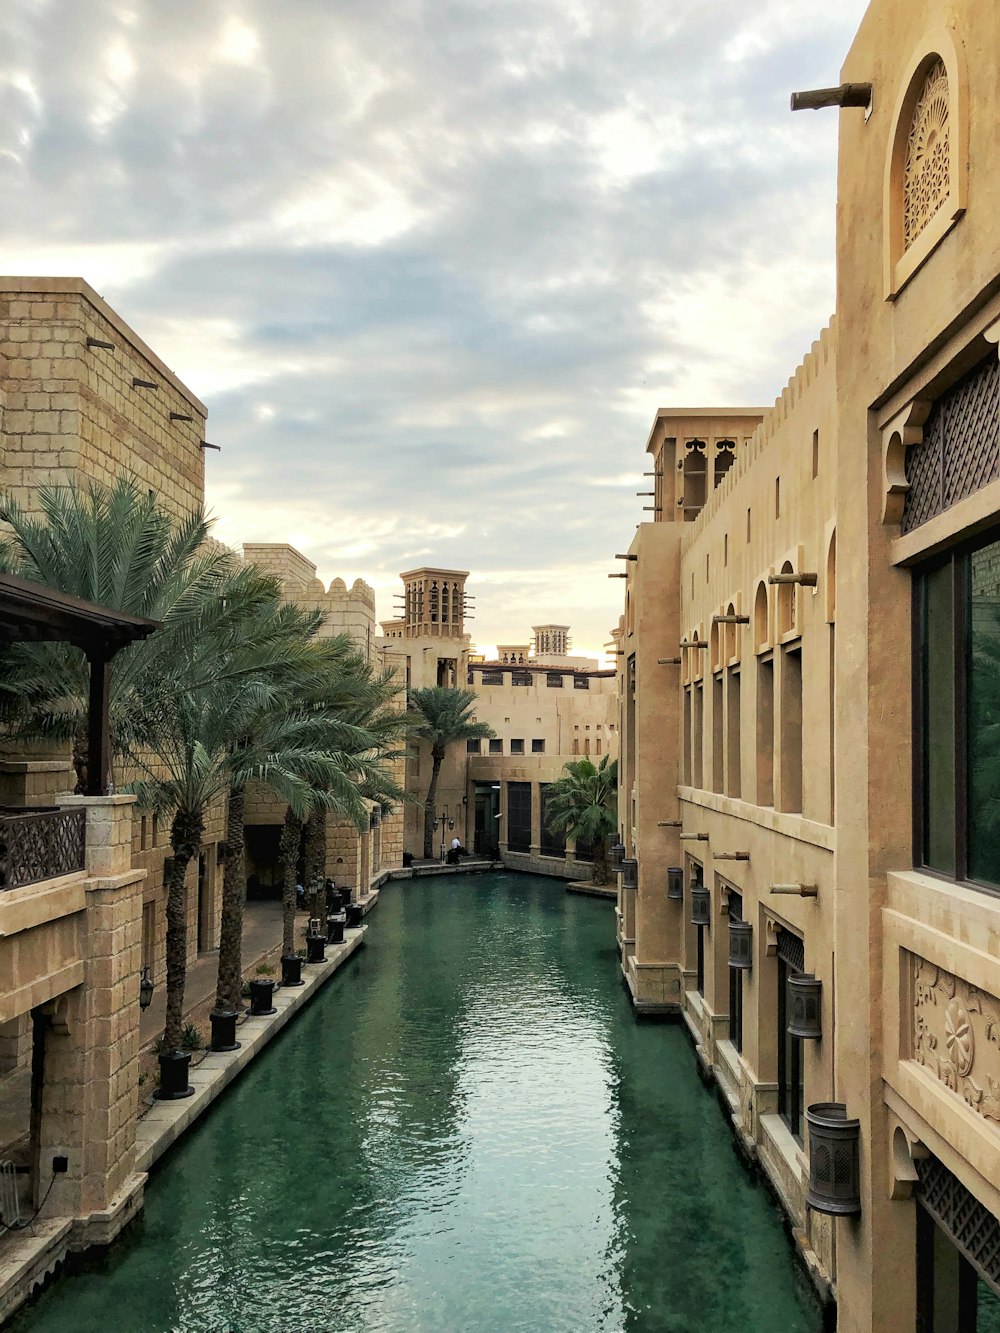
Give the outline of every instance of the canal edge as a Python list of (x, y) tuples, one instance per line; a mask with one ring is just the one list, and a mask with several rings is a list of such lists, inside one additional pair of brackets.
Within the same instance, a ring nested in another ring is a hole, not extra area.
[(278, 1011), (274, 1015), (246, 1017), (238, 1032), (242, 1047), (233, 1052), (211, 1052), (190, 1072), (189, 1081), (195, 1090), (193, 1097), (179, 1101), (158, 1101), (138, 1123), (136, 1140), (136, 1174), (148, 1173), (161, 1157), (204, 1113), (325, 983), (363, 945), (367, 927), (363, 926), (353, 931), (345, 931), (345, 940), (322, 965), (310, 965), (310, 972), (303, 974), (303, 987), (294, 989), (286, 987), (276, 989), (272, 1002)]

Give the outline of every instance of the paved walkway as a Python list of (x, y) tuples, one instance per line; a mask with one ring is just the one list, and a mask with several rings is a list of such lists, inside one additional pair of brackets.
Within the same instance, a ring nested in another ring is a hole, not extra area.
[[(282, 940), (282, 905), (280, 900), (256, 900), (247, 902), (245, 906), (242, 946), (242, 960), (244, 973)], [(217, 983), (218, 949), (200, 954), (196, 961), (187, 966), (185, 991), (185, 1010), (193, 1010), (215, 995)], [(150, 1007), (142, 1014), (140, 1025), (140, 1045), (145, 1046), (161, 1034), (165, 1025), (166, 985), (162, 983), (156, 986)]]

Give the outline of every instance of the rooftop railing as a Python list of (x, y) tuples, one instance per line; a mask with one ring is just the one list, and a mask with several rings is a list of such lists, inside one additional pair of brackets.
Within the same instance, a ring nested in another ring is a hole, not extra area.
[(0, 889), (14, 889), (85, 869), (85, 847), (86, 809), (63, 810), (55, 808), (37, 809), (20, 809), (0, 808)]

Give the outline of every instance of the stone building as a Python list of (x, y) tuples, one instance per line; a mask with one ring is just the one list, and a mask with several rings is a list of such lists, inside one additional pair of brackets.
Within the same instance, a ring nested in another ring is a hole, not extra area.
[[(141, 1205), (144, 1176), (135, 1172), (140, 973), (144, 965), (157, 985), (165, 972), (164, 863), (170, 853), (168, 823), (138, 810), (131, 796), (73, 797), (75, 774), (67, 752), (7, 748), (0, 757), (0, 889), (0, 1128), (4, 1150), (0, 1173), (0, 1321), (69, 1250), (108, 1243)], [(81, 279), (0, 278), (0, 487), (33, 513), (41, 485), (95, 479), (110, 484), (124, 471), (148, 488), (171, 514), (184, 516), (204, 501), (205, 407), (101, 298)], [(394, 650), (375, 648), (374, 593), (360, 580), (349, 590), (340, 579), (324, 589), (312, 564), (289, 546), (257, 544), (244, 547), (244, 557), (280, 578), (290, 598), (325, 615), (324, 633), (348, 633), (361, 653), (380, 669), (395, 670)], [(403, 815), (373, 812), (366, 832), (330, 820), (327, 872), (364, 894), (383, 870), (401, 865)], [(220, 800), (208, 812), (201, 848), (187, 879), (189, 961), (218, 947), (225, 832), (225, 806)], [(248, 808), (249, 839), (274, 812), (267, 793), (255, 792)], [(8, 1231), (16, 1198), (24, 1220), (44, 1203), (40, 1219), (24, 1230)], [(27, 1171), (23, 1177), (8, 1173), (12, 1154)]]
[[(448, 747), (441, 769), (436, 800), (436, 854), (456, 836), (475, 854), (496, 857), (514, 868), (573, 879), (589, 877), (589, 850), (548, 832), (543, 815), (546, 787), (562, 775), (565, 763), (574, 757), (617, 756), (618, 742), (614, 670), (602, 671), (596, 659), (568, 656), (569, 625), (535, 626), (533, 643), (498, 645), (496, 660), (488, 661), (474, 652), (465, 625), (467, 571), (422, 569), (403, 573), (402, 617), (382, 622), (383, 648), (398, 647), (408, 689), (461, 685), (477, 692), (476, 718), (491, 725), (497, 738)], [(406, 787), (418, 801), (425, 797), (431, 769), (429, 744), (420, 741), (406, 767)], [(405, 849), (418, 858), (423, 855), (423, 808), (413, 803), (405, 811)]]
[(995, 818), (1000, 506), (1000, 243), (997, 55), (1000, 11), (964, 0), (873, 0), (842, 71), (840, 130), (836, 314), (771, 408), (658, 412), (647, 446), (656, 476), (656, 510), (630, 546), (618, 662), (622, 725), (621, 806), (628, 859), (617, 909), (622, 966), (638, 1010), (682, 1015), (706, 1074), (716, 1080), (742, 1146), (772, 1181), (817, 1286), (836, 1297), (840, 1330), (977, 1329), (996, 1317), (1000, 1278), (1000, 839)]
[[(94, 479), (109, 485), (124, 470), (151, 490), (166, 510), (179, 518), (204, 503), (206, 407), (86, 282), (77, 278), (0, 278), (0, 486), (31, 513), (40, 485)], [(169, 855), (169, 827), (161, 820), (132, 811), (132, 864), (144, 871), (141, 960), (158, 982), (165, 971), (163, 863)], [(218, 802), (208, 813), (201, 853), (190, 869), (188, 883), (189, 955), (218, 946), (222, 872), (219, 847), (224, 840), (224, 807)], [(57, 792), (72, 791), (75, 779), (66, 753), (27, 760), (8, 754), (0, 763), (6, 803), (19, 807), (45, 804)]]
[[(307, 610), (323, 613), (322, 636), (348, 635), (359, 654), (376, 669), (396, 671), (399, 666), (393, 644), (377, 645), (374, 589), (358, 578), (349, 590), (342, 579), (334, 579), (326, 589), (316, 575), (316, 566), (289, 544), (244, 543), (242, 550), (243, 559), (280, 581), (285, 598)], [(385, 815), (373, 807), (368, 830), (360, 833), (351, 822), (330, 817), (327, 821), (327, 873), (339, 887), (349, 887), (363, 898), (386, 869), (401, 867), (403, 814), (398, 808)], [(253, 785), (248, 791), (246, 810), (246, 843), (247, 869), (254, 891), (280, 892), (281, 874), (279, 843), (286, 806), (265, 788)], [(396, 761), (394, 777), (403, 785), (403, 761)], [(397, 703), (400, 709), (406, 708), (402, 692)]]

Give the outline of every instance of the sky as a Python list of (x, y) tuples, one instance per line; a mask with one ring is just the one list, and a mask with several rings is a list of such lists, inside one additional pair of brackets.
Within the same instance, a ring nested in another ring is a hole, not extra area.
[(866, 4), (858, 0), (404, 0), (1, 0), (0, 22), (0, 269), (9, 274), (84, 276), (208, 406), (207, 500), (223, 541), (289, 541), (310, 558), (322, 579), (362, 577), (376, 587), (379, 617), (391, 617), (399, 572), (425, 564), (470, 570), (478, 617), (467, 626), (480, 645), (527, 641), (532, 623), (570, 623), (576, 652), (599, 652), (620, 612), (622, 583), (606, 579), (643, 516), (645, 441), (658, 406), (770, 404), (832, 312), (837, 111), (789, 113), (791, 90), (834, 84)]

